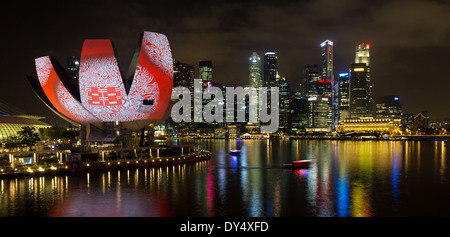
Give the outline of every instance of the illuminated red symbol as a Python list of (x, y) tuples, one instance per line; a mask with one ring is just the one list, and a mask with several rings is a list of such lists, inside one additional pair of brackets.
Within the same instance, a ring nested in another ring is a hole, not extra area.
[(100, 105), (104, 106), (115, 105), (121, 105), (125, 102), (120, 89), (116, 87), (90, 87), (87, 89), (88, 95), (88, 103), (91, 105)]

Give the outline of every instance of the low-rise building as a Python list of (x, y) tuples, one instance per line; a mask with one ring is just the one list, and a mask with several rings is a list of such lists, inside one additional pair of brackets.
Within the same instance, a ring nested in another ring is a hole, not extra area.
[(347, 119), (339, 121), (339, 125), (337, 127), (337, 132), (342, 133), (375, 133), (396, 135), (402, 133), (400, 128), (401, 124), (401, 119), (387, 118), (362, 117), (358, 119)]

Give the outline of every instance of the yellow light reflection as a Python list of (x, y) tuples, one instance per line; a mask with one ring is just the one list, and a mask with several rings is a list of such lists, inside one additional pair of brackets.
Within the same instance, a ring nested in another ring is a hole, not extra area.
[(357, 182), (354, 182), (352, 186), (353, 186), (351, 193), (351, 216), (356, 217), (369, 217), (371, 216), (369, 200), (367, 198), (367, 194), (363, 184), (359, 181), (355, 181)]

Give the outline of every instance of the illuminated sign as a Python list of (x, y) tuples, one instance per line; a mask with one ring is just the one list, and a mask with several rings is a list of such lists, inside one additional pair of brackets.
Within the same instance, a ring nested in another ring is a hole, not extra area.
[(339, 77), (345, 77), (349, 75), (349, 73), (341, 73), (340, 72)]
[(324, 80), (326, 79), (319, 79), (318, 82), (321, 83), (325, 83), (325, 82), (327, 83), (331, 83), (331, 80), (329, 79)]
[(78, 85), (71, 85), (75, 82), (72, 78), (68, 78), (58, 69), (56, 61), (47, 56), (35, 59), (36, 69), (40, 85), (45, 95), (43, 100), (49, 102), (57, 112), (78, 123), (90, 123), (95, 122), (118, 121), (124, 122), (142, 120), (157, 120), (162, 118), (165, 114), (169, 105), (173, 82), (173, 61), (170, 47), (167, 37), (162, 34), (150, 32), (143, 32), (138, 46), (139, 51), (135, 54), (126, 79), (122, 78), (111, 41), (106, 39), (84, 40), (80, 61), (79, 78)]
[(395, 99), (396, 101), (400, 99), (398, 97), (394, 97), (394, 101)]
[(355, 68), (352, 70), (357, 71), (365, 71), (365, 69), (363, 68)]

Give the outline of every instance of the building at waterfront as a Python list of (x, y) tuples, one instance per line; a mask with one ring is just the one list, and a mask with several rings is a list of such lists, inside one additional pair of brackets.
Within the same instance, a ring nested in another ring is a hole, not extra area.
[(366, 117), (371, 115), (370, 110), (370, 99), (369, 84), (367, 78), (367, 65), (364, 63), (352, 63), (350, 66), (350, 81), (349, 88), (350, 92), (349, 95), (350, 102), (349, 100), (350, 117), (355, 118)]
[(377, 134), (400, 135), (402, 134), (401, 125), (401, 119), (387, 118), (381, 118), (366, 117), (362, 118), (355, 119), (353, 118), (341, 120), (340, 119), (339, 124), (336, 128), (336, 131), (341, 134), (362, 133)]
[[(173, 87), (185, 87), (189, 89), (191, 97), (191, 105), (193, 105), (194, 91), (195, 67), (192, 65), (178, 61), (179, 60), (174, 60), (173, 81)], [(157, 127), (162, 133), (173, 136), (180, 136), (187, 135), (194, 130), (194, 123), (190, 122), (183, 122), (176, 123), (170, 118), (163, 123)], [(194, 115), (194, 108), (195, 107), (191, 106), (191, 119)]]
[(425, 132), (429, 127), (429, 117), (427, 111), (423, 111), (414, 116), (413, 121), (413, 128), (412, 126), (413, 131), (418, 132)]
[(414, 114), (410, 113), (402, 113), (401, 119), (402, 121), (402, 126), (404, 126), (406, 128), (412, 129), (414, 121)]
[[(254, 52), (250, 55), (249, 62), (249, 81), (248, 86), (254, 88), (258, 89), (263, 86), (263, 78), (262, 61), (260, 56), (255, 52)], [(255, 130), (259, 129), (260, 125), (259, 122), (255, 122), (257, 123), (249, 123), (248, 126), (252, 125), (252, 129), (249, 130)], [(259, 93), (257, 93), (253, 98), (249, 98), (249, 100), (251, 100), (255, 101), (259, 104)], [(259, 113), (257, 116), (257, 121), (259, 121)], [(248, 113), (249, 109), (246, 109), (247, 114)]]
[[(339, 84), (334, 75), (334, 47), (333, 42), (329, 40), (326, 40), (320, 44), (321, 52), (321, 61), (320, 59), (321, 67), (321, 80), (319, 80), (319, 95), (324, 96), (330, 96), (330, 105), (332, 113), (331, 116), (331, 122), (330, 126), (337, 126), (339, 117), (338, 102), (338, 98)], [(323, 88), (321, 92), (320, 88)]]
[(400, 102), (400, 100), (398, 96), (382, 96), (376, 98), (376, 117), (385, 117), (401, 119), (402, 117), (402, 108)]
[(368, 95), (367, 95), (369, 107), (369, 112), (371, 116), (374, 116), (375, 104), (375, 102), (373, 96), (373, 85), (371, 77), (371, 73), (370, 58), (370, 45), (365, 43), (360, 43), (356, 48), (355, 56), (355, 60), (354, 63), (361, 64), (366, 64), (365, 75), (367, 83), (367, 90)]
[(349, 105), (350, 101), (349, 97), (350, 95), (350, 76), (349, 72), (344, 72), (346, 73), (339, 73), (339, 92), (338, 101), (339, 119), (342, 120), (348, 118), (350, 114), (350, 109)]
[(330, 105), (329, 107), (330, 101), (330, 97), (326, 96), (314, 96), (308, 98), (308, 121), (309, 119), (308, 127), (311, 128), (315, 128), (310, 131), (314, 131), (316, 127), (317, 128), (328, 130), (330, 130), (331, 120), (331, 113), (332, 113)]
[(308, 127), (308, 116), (309, 112), (308, 103), (308, 99), (304, 98), (295, 98), (290, 101), (290, 128), (292, 132), (292, 134), (297, 134), (303, 132), (305, 132), (307, 127)]
[(162, 123), (169, 117), (172, 104), (171, 97), (173, 82), (173, 60), (167, 37), (163, 34), (144, 31), (141, 35), (127, 75), (123, 78), (116, 60), (116, 52), (110, 39), (88, 39), (84, 41), (79, 62), (78, 78), (69, 74), (67, 69), (62, 67), (54, 57), (44, 56), (35, 59), (37, 77), (27, 76), (29, 82), (40, 99), (56, 114), (75, 125), (80, 127), (80, 137), (81, 149), (85, 148), (86, 142), (93, 141), (99, 137), (100, 141), (112, 135), (114, 140), (118, 138), (124, 146), (130, 144), (132, 133), (140, 133), (142, 141), (145, 130), (152, 130), (154, 126)]
[(18, 137), (18, 132), (22, 130), (23, 127), (28, 126), (34, 128), (39, 133), (39, 128), (47, 128), (51, 126), (41, 120), (45, 118), (43, 117), (31, 115), (28, 115), (16, 108), (10, 105), (3, 101), (0, 101), (0, 141), (4, 142), (13, 137)]
[(290, 127), (290, 102), (291, 98), (290, 89), (290, 84), (286, 79), (285, 77), (280, 77), (282, 76), (277, 75), (277, 85), (279, 88), (279, 131), (282, 132), (289, 133)]

